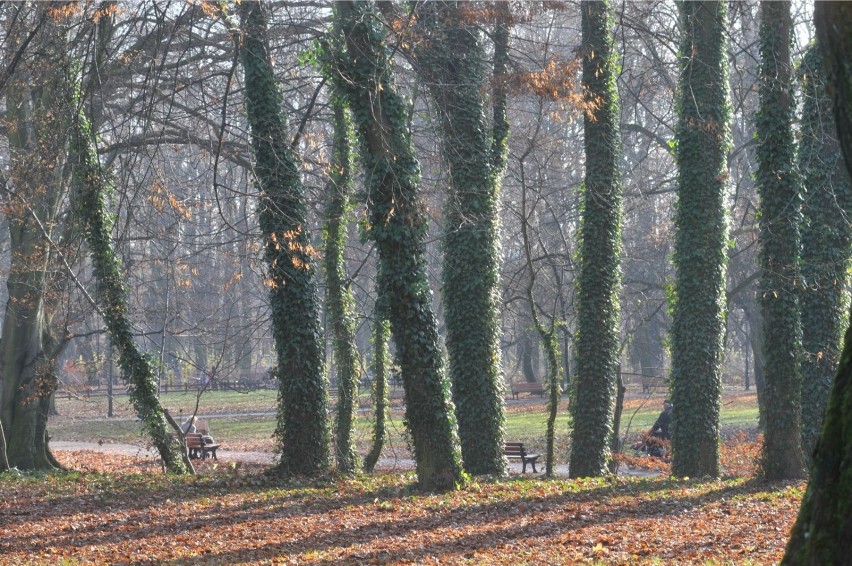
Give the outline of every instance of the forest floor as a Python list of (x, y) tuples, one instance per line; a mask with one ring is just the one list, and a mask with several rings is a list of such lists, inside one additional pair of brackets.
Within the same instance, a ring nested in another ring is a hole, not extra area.
[(61, 463), (73, 471), (43, 475), (0, 474), (0, 564), (466, 564), (767, 564), (779, 562), (803, 493), (804, 483), (771, 484), (752, 479), (759, 441), (741, 433), (726, 440), (722, 454), (728, 477), (718, 481), (671, 479), (668, 475), (581, 480), (515, 474), (503, 479), (478, 478), (462, 490), (442, 495), (417, 492), (413, 472), (381, 470), (374, 475), (306, 482), (268, 477), (265, 465), (235, 461), (199, 463), (197, 475), (189, 477), (164, 476), (153, 457), (86, 451), (55, 451)]

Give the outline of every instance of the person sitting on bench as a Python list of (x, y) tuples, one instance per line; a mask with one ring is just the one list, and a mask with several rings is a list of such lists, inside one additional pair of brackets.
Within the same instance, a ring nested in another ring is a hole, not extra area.
[(197, 432), (196, 423), (196, 416), (191, 416), (188, 420), (181, 424), (181, 429), (184, 434)]
[(669, 440), (671, 436), (669, 428), (671, 424), (673, 406), (670, 400), (666, 399), (663, 404), (663, 410), (653, 425), (650, 431), (649, 435), (665, 440)]

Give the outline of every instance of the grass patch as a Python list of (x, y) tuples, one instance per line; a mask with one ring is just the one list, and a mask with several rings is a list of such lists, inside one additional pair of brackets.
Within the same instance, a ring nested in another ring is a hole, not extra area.
[[(211, 391), (203, 394), (199, 414), (210, 415), (207, 420), (212, 434), (226, 449), (271, 451), (274, 447), (272, 436), (275, 426), (275, 391), (261, 390), (247, 393)], [(90, 411), (73, 412), (85, 401), (58, 402), (60, 416), (50, 419), (50, 435), (57, 440), (119, 442), (145, 445), (138, 425), (124, 397), (121, 402), (116, 404), (116, 411), (120, 416), (114, 419), (105, 419), (106, 404), (100, 414), (91, 413), (92, 405), (85, 405)], [(515, 402), (508, 402), (506, 408), (506, 439), (527, 443), (529, 450), (541, 453), (545, 449), (546, 405), (543, 399), (536, 398)], [(621, 432), (633, 438), (649, 429), (661, 410), (662, 396), (651, 398), (628, 398), (622, 420)], [(753, 429), (757, 422), (758, 413), (755, 395), (740, 394), (726, 396), (721, 407), (721, 424), (726, 430)], [(570, 444), (567, 407), (563, 402), (557, 420), (556, 463), (566, 463)], [(387, 444), (405, 455), (406, 440), (402, 419), (402, 406), (396, 405), (387, 426), (389, 433)], [(368, 411), (359, 414), (356, 420), (357, 449), (362, 455), (368, 451), (371, 440), (373, 417)], [(169, 393), (162, 396), (164, 404), (177, 416), (189, 414), (190, 401), (194, 407), (194, 393)], [(215, 414), (231, 415), (220, 417)]]

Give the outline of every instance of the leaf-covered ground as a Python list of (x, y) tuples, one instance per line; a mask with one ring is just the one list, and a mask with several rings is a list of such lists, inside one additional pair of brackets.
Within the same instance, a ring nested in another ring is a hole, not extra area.
[[(770, 484), (744, 479), (705, 482), (660, 478), (626, 478), (577, 481), (518, 478), (496, 481), (479, 480), (460, 492), (440, 495), (417, 493), (412, 473), (391, 473), (312, 484), (268, 479), (258, 466), (202, 463), (197, 476), (186, 478), (163, 477), (153, 461), (85, 452), (57, 453), (63, 463), (76, 472), (36, 476), (0, 475), (0, 563), (7, 564), (384, 564), (389, 563), (496, 564), (663, 564), (772, 563), (780, 560), (805, 484)], [(755, 443), (743, 438), (742, 451), (747, 461)]]

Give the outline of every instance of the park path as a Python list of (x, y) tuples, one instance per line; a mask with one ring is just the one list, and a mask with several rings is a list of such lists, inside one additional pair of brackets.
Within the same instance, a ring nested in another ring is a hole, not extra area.
[[(107, 443), (72, 441), (58, 441), (51, 441), (50, 446), (52, 450), (73, 452), (82, 451), (88, 451), (144, 458), (157, 458), (156, 452), (151, 449), (135, 445), (122, 443)], [(224, 450), (220, 448), (218, 454), (219, 462), (240, 462), (272, 465), (274, 457), (273, 453), (263, 452), (251, 452)], [(377, 467), (386, 470), (390, 469), (407, 470), (415, 469), (413, 460), (404, 458), (380, 458)], [(660, 472), (637, 469), (632, 471), (623, 466), (619, 471), (619, 475), (650, 477), (658, 476)], [(568, 464), (557, 464), (555, 471), (556, 477), (568, 477)], [(521, 463), (509, 462), (509, 470), (511, 475), (520, 475), (522, 468)], [(544, 462), (537, 466), (540, 473), (544, 471)], [(529, 476), (535, 476), (529, 472)]]

